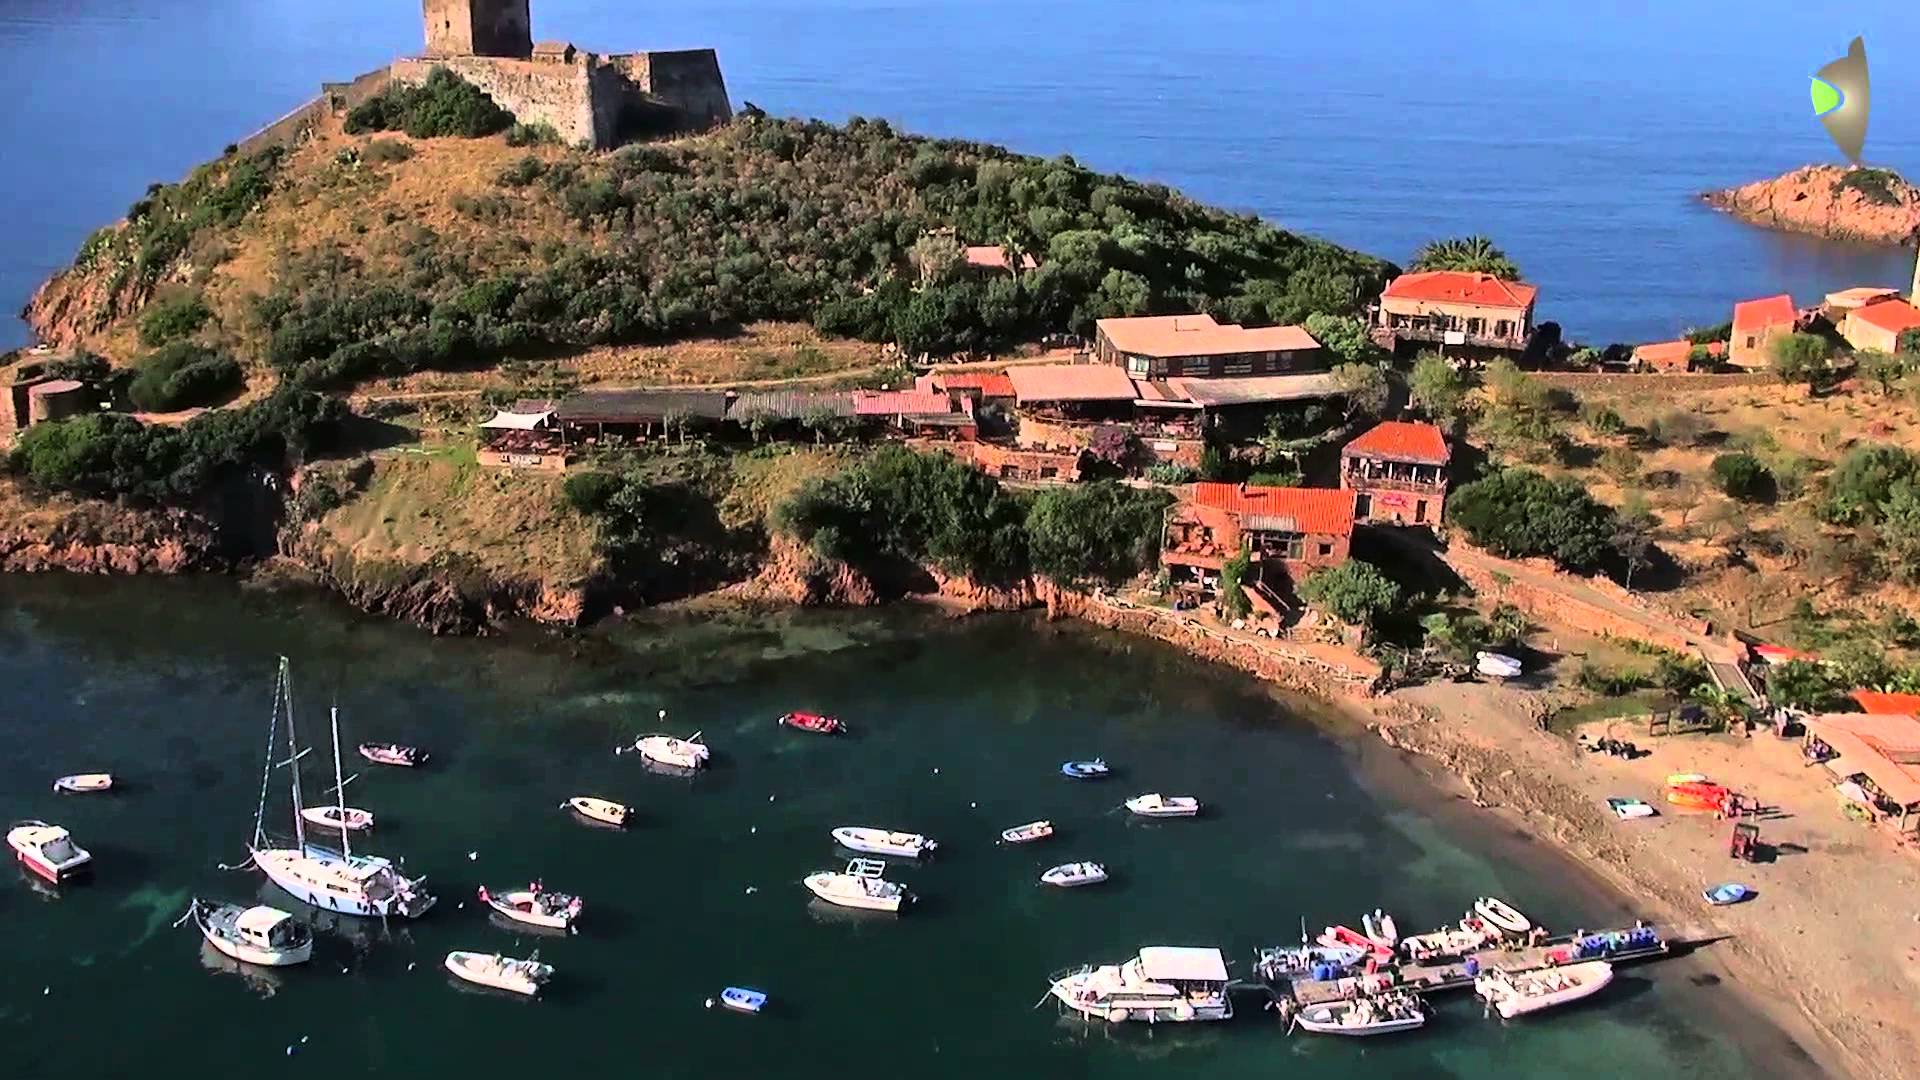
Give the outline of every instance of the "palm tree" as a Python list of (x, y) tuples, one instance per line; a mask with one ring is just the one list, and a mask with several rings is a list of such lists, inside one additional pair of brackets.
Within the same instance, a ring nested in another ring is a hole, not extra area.
[(1709, 683), (1704, 683), (1695, 687), (1690, 695), (1694, 701), (1702, 706), (1704, 713), (1718, 721), (1718, 726), (1724, 729), (1747, 717), (1747, 709), (1743, 700), (1732, 692)]
[(1029, 256), (1029, 249), (1021, 236), (1015, 230), (1009, 230), (1002, 239), (1001, 249), (1010, 275), (1017, 278), (1023, 272), (1025, 259)]
[(1474, 235), (1465, 237), (1443, 239), (1426, 243), (1416, 252), (1411, 268), (1416, 271), (1431, 270), (1449, 270), (1479, 272), (1510, 280), (1520, 280), (1520, 269), (1486, 236)]

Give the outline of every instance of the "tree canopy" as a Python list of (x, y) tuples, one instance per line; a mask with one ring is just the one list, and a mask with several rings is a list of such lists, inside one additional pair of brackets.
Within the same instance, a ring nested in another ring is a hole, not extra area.
[(1600, 568), (1612, 554), (1617, 525), (1612, 509), (1594, 500), (1583, 485), (1569, 477), (1550, 479), (1529, 469), (1504, 469), (1460, 487), (1449, 498), (1445, 515), (1475, 543), (1503, 556), (1517, 558), (1547, 556), (1566, 569), (1589, 572)]
[(1321, 607), (1348, 624), (1371, 627), (1381, 615), (1393, 609), (1400, 600), (1400, 587), (1371, 564), (1356, 558), (1339, 565), (1315, 570), (1298, 587), (1299, 595), (1308, 602)]
[(1521, 280), (1521, 273), (1516, 264), (1487, 237), (1478, 235), (1429, 241), (1416, 252), (1410, 269), (1417, 271), (1444, 270), (1479, 272), (1510, 280)]
[(1070, 584), (1091, 581), (1118, 583), (1156, 564), (1161, 532), (1162, 512), (1172, 497), (1162, 490), (1142, 491), (1108, 480), (1073, 486), (1050, 488), (1035, 496), (1025, 517), (1031, 561), (1035, 571), (1054, 580)]

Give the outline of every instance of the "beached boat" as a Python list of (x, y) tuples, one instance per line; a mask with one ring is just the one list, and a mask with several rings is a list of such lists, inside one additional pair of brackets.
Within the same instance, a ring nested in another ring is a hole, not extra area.
[(1102, 779), (1111, 774), (1111, 768), (1100, 758), (1089, 760), (1067, 761), (1060, 766), (1061, 774), (1069, 778), (1083, 780)]
[(1418, 995), (1402, 991), (1307, 1006), (1294, 1015), (1294, 1020), (1300, 1028), (1316, 1033), (1360, 1037), (1389, 1034), (1421, 1028), (1427, 1020), (1427, 1013)]
[(1498, 679), (1516, 678), (1522, 671), (1522, 664), (1518, 659), (1508, 655), (1485, 651), (1476, 653), (1476, 670), (1479, 674)]
[(52, 791), (64, 793), (99, 793), (111, 790), (114, 782), (110, 773), (93, 773), (91, 774), (76, 774), (61, 777), (52, 782)]
[(1064, 1006), (1088, 1017), (1110, 1021), (1187, 1022), (1231, 1019), (1233, 1009), (1227, 993), (1228, 976), (1223, 955), (1215, 948), (1151, 947), (1141, 949), (1137, 956), (1119, 965), (1088, 966), (1055, 976), (1048, 991)]
[(837, 906), (884, 912), (898, 912), (913, 899), (903, 885), (883, 879), (887, 864), (875, 860), (855, 859), (850, 861), (843, 872), (817, 871), (803, 879), (803, 884), (819, 899)]
[(632, 815), (631, 807), (610, 800), (586, 796), (573, 796), (561, 805), (563, 809), (569, 809), (592, 822), (621, 827), (627, 826)]
[(1316, 942), (1327, 948), (1349, 948), (1358, 949), (1383, 962), (1390, 961), (1394, 955), (1393, 947), (1341, 924), (1341, 926), (1327, 926), (1316, 938)]
[(1496, 970), (1480, 975), (1475, 982), (1476, 993), (1485, 1000), (1504, 1018), (1509, 1019), (1568, 1004), (1595, 994), (1612, 980), (1612, 965), (1605, 961), (1590, 961), (1562, 967), (1546, 968), (1514, 974)]
[(301, 814), (307, 822), (323, 827), (348, 831), (362, 831), (373, 827), (374, 819), (372, 812), (360, 808), (337, 806), (304, 807)]
[(831, 834), (836, 843), (849, 850), (863, 853), (910, 858), (919, 858), (938, 848), (938, 843), (919, 834), (899, 832), (871, 827), (841, 826), (831, 830)]
[(524, 889), (493, 891), (484, 886), (478, 888), (477, 899), (505, 918), (533, 926), (550, 929), (571, 929), (583, 908), (583, 902), (579, 897), (547, 889), (537, 880)]
[(785, 713), (778, 721), (781, 725), (798, 730), (820, 734), (843, 734), (846, 728), (840, 720), (833, 716), (803, 711)]
[(1620, 820), (1631, 820), (1655, 816), (1656, 811), (1653, 806), (1640, 799), (1627, 797), (1611, 797), (1606, 800), (1610, 809)]
[(1138, 816), (1156, 818), (1181, 817), (1194, 817), (1200, 812), (1200, 804), (1196, 798), (1188, 796), (1165, 796), (1158, 793), (1147, 793), (1125, 800), (1125, 808)]
[(701, 733), (697, 732), (685, 739), (663, 734), (637, 737), (631, 749), (640, 754), (644, 761), (673, 769), (696, 770), (705, 767), (710, 757), (710, 749), (700, 741)]
[(21, 865), (37, 876), (56, 885), (77, 877), (90, 869), (92, 858), (89, 852), (74, 843), (68, 829), (37, 820), (14, 823), (7, 835), (7, 842)]
[(1010, 844), (1019, 844), (1028, 843), (1051, 837), (1055, 831), (1053, 824), (1046, 820), (1040, 820), (1004, 830), (1001, 835), (1003, 841)]
[(1491, 897), (1483, 897), (1475, 901), (1474, 909), (1477, 914), (1497, 928), (1506, 933), (1517, 936), (1526, 935), (1533, 927), (1531, 921), (1519, 911), (1499, 898)]
[(748, 988), (730, 986), (723, 989), (719, 998), (721, 1006), (734, 1011), (751, 1014), (757, 1014), (763, 1011), (769, 998), (764, 992)]
[(528, 959), (515, 959), (496, 954), (461, 951), (453, 951), (446, 956), (445, 967), (454, 976), (467, 982), (494, 989), (535, 997), (554, 972), (553, 966), (538, 961), (537, 955)]
[(1096, 884), (1107, 881), (1108, 875), (1103, 865), (1089, 861), (1084, 861), (1058, 865), (1047, 870), (1041, 874), (1039, 879), (1042, 883), (1059, 887), (1073, 887)]
[(1703, 898), (1712, 906), (1727, 906), (1743, 902), (1753, 895), (1750, 888), (1742, 883), (1728, 882), (1703, 890)]
[(229, 903), (211, 903), (195, 898), (190, 904), (189, 915), (210, 945), (224, 955), (239, 962), (269, 967), (287, 966), (305, 962), (311, 958), (314, 939), (310, 928), (285, 911), (267, 905), (245, 906)]
[(429, 756), (425, 751), (417, 747), (394, 743), (363, 742), (356, 747), (362, 757), (373, 763), (399, 767), (419, 767), (425, 764)]

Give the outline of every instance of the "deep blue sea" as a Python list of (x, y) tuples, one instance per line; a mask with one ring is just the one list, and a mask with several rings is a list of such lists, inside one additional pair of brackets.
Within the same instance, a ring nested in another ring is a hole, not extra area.
[[(1540, 313), (1583, 341), (1644, 340), (1727, 318), (1732, 300), (1788, 289), (1803, 300), (1840, 286), (1908, 283), (1913, 254), (1775, 235), (1730, 221), (1698, 205), (1694, 194), (1839, 156), (1811, 114), (1806, 77), (1864, 34), (1872, 67), (1873, 111), (1866, 147), (1871, 161), (1920, 175), (1920, 7), (1891, 0), (1813, 4), (1794, 0), (1614, 0), (1605, 4), (1482, 0), (1336, 2), (1255, 0), (714, 0), (676, 5), (610, 0), (535, 0), (535, 38), (564, 38), (596, 50), (718, 47), (733, 97), (779, 114), (884, 116), (913, 131), (982, 139), (1153, 179), (1403, 263), (1423, 240), (1475, 231), (1493, 236), (1543, 289)], [(320, 81), (358, 73), (420, 45), (418, 4), (402, 0), (6, 0), (0, 7), (0, 184), (0, 302), (13, 312), (95, 227), (117, 218), (153, 179), (170, 179), (313, 94)], [(24, 342), (24, 326), (0, 321), (0, 347)]]

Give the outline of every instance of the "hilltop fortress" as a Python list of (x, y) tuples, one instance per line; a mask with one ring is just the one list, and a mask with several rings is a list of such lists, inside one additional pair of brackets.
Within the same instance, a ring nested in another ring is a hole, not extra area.
[(566, 142), (604, 149), (638, 137), (705, 129), (728, 121), (733, 114), (715, 51), (711, 49), (596, 54), (566, 42), (533, 42), (531, 35), (530, 0), (422, 0), (426, 48), (418, 57), (404, 57), (349, 82), (325, 84), (322, 95), (240, 143), (246, 152), (300, 139), (321, 115), (357, 105), (395, 83), (420, 83), (437, 67), (444, 67), (481, 89), (524, 124), (550, 124)]

